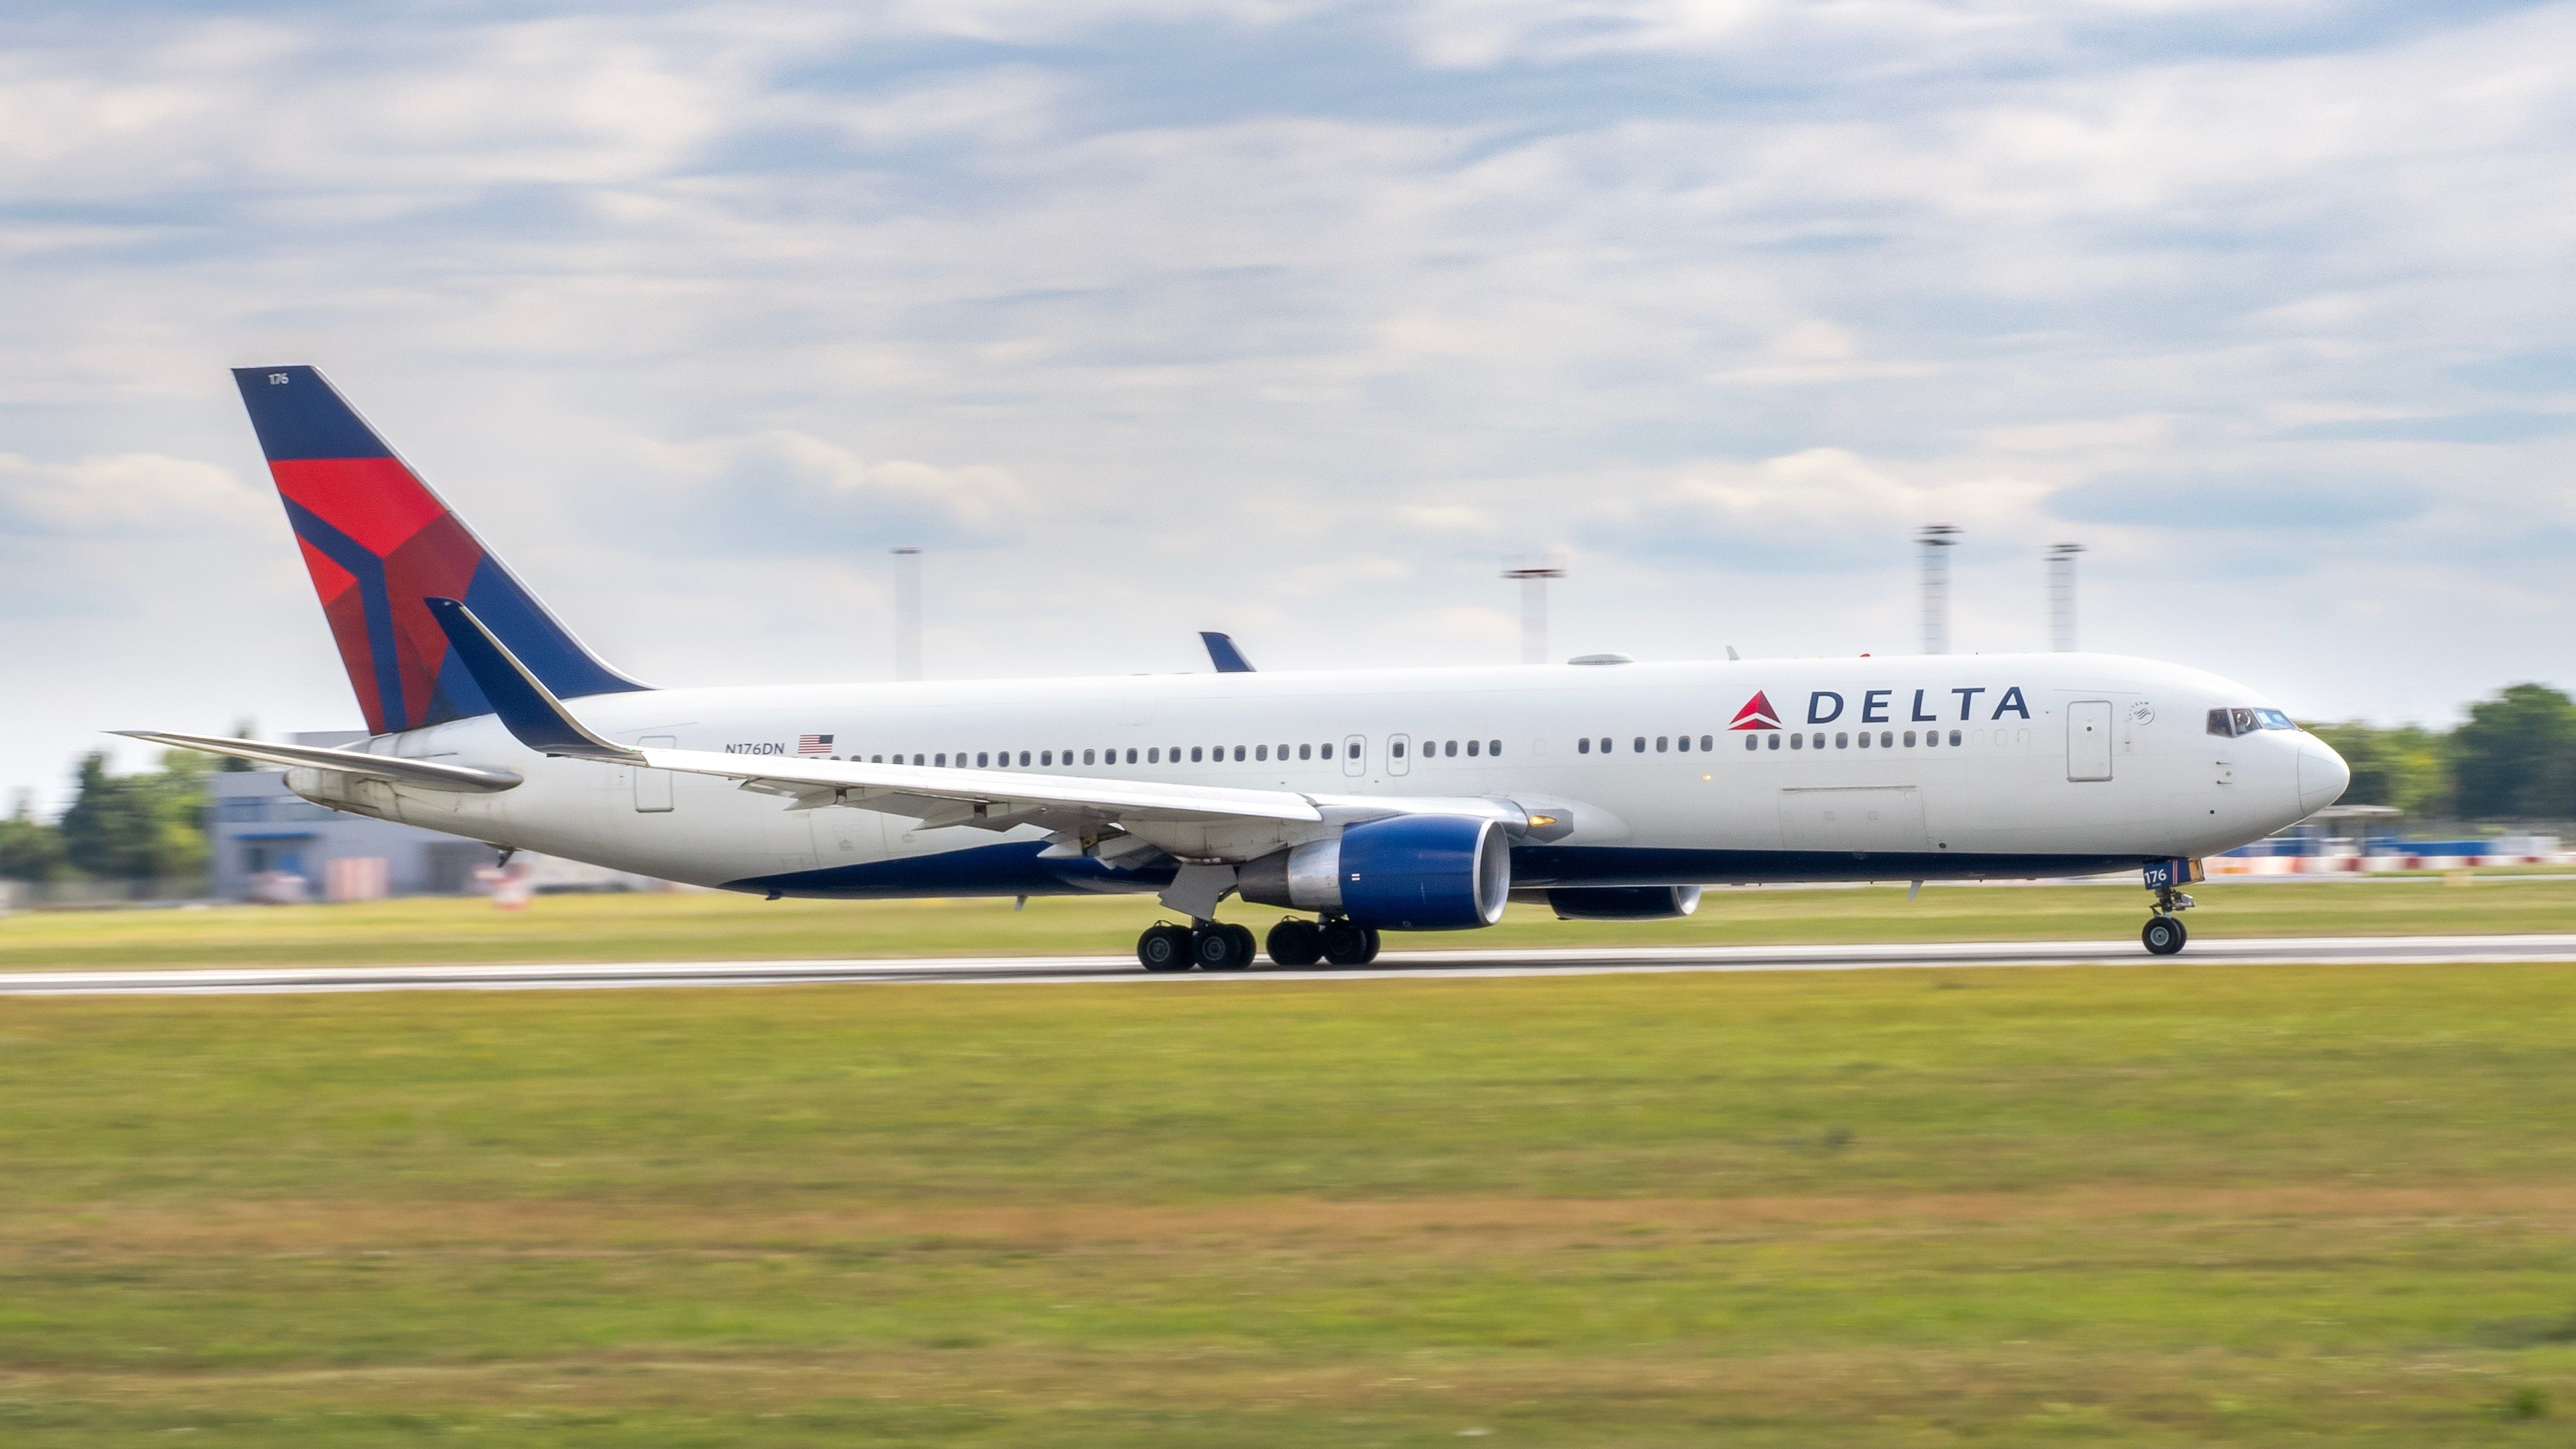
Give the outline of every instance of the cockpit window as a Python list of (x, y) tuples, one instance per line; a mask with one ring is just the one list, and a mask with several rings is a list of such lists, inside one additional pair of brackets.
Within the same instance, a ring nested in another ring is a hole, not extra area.
[(2240, 736), (2264, 729), (2279, 730), (2295, 730), (2299, 727), (2286, 713), (2273, 709), (2238, 708), (2212, 708), (2208, 713), (2207, 733), (2223, 737)]

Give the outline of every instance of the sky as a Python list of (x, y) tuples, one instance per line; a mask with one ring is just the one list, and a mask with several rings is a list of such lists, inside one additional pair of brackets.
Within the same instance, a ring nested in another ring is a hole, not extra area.
[(2576, 679), (2576, 5), (2010, 0), (1102, 3), (58, 5), (22, 0), (0, 17), (0, 788), (58, 808), (75, 756), (111, 729), (352, 729), (360, 721), (226, 368), (317, 364), (559, 615), (621, 670), (662, 685), (892, 678), (892, 545), (925, 549), (926, 662), (934, 678), (1205, 669), (1194, 631), (1226, 628), (1263, 668), (1511, 663), (1520, 653), (1514, 559), (1557, 557), (1550, 649), (1663, 659), (1911, 652), (1919, 646), (1914, 529), (1955, 523), (1954, 649), (2046, 648), (2045, 549), (2080, 542), (2082, 644), (2224, 672), (2307, 717), (2442, 721), (2509, 681)]

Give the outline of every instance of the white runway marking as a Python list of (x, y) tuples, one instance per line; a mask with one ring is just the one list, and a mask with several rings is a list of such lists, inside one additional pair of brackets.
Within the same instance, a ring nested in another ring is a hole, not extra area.
[(1909, 969), (1993, 966), (2065, 966), (2367, 964), (2576, 961), (2576, 934), (2195, 940), (2178, 958), (2150, 958), (2134, 939), (2115, 941), (1459, 950), (1390, 953), (1366, 968), (1261, 969), (1233, 974), (1149, 975), (1129, 957), (1014, 957), (450, 966), (302, 967), (0, 973), (0, 995), (168, 995), (460, 990), (619, 989), (849, 983), (1097, 983), (1354, 982), (1396, 979), (1488, 978), (1625, 974)]

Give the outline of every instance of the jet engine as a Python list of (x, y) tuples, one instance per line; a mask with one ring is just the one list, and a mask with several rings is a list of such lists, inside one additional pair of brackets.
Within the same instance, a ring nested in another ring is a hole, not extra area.
[(1236, 889), (1246, 901), (1343, 915), (1363, 925), (1406, 930), (1468, 929), (1492, 925), (1501, 918), (1510, 891), (1509, 843), (1500, 822), (1463, 816), (1401, 816), (1350, 826), (1336, 839), (1311, 841), (1239, 867)]
[(1702, 887), (1682, 886), (1564, 888), (1546, 890), (1545, 897), (1559, 920), (1645, 920), (1678, 918), (1692, 915), (1700, 902)]

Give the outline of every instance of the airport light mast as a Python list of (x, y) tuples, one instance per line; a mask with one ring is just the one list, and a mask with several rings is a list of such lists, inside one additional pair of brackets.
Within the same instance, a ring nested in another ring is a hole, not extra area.
[(890, 550), (895, 562), (895, 595), (896, 611), (895, 648), (898, 680), (916, 681), (922, 678), (921, 636), (922, 632), (920, 550), (918, 546), (899, 546)]
[(2052, 642), (2054, 652), (2074, 652), (2077, 648), (2076, 555), (2085, 551), (2082, 545), (2070, 541), (2052, 545), (2047, 556)]
[(1560, 564), (1551, 561), (1538, 565), (1507, 568), (1501, 576), (1507, 580), (1517, 580), (1521, 583), (1523, 654), (1524, 664), (1544, 664), (1547, 659), (1547, 620), (1546, 587), (1548, 581), (1564, 577), (1566, 572)]
[(1949, 568), (1947, 550), (1955, 545), (1962, 530), (1954, 525), (1935, 523), (1924, 526), (1918, 534), (1921, 556), (1921, 568), (1923, 653), (1935, 655), (1949, 653)]

